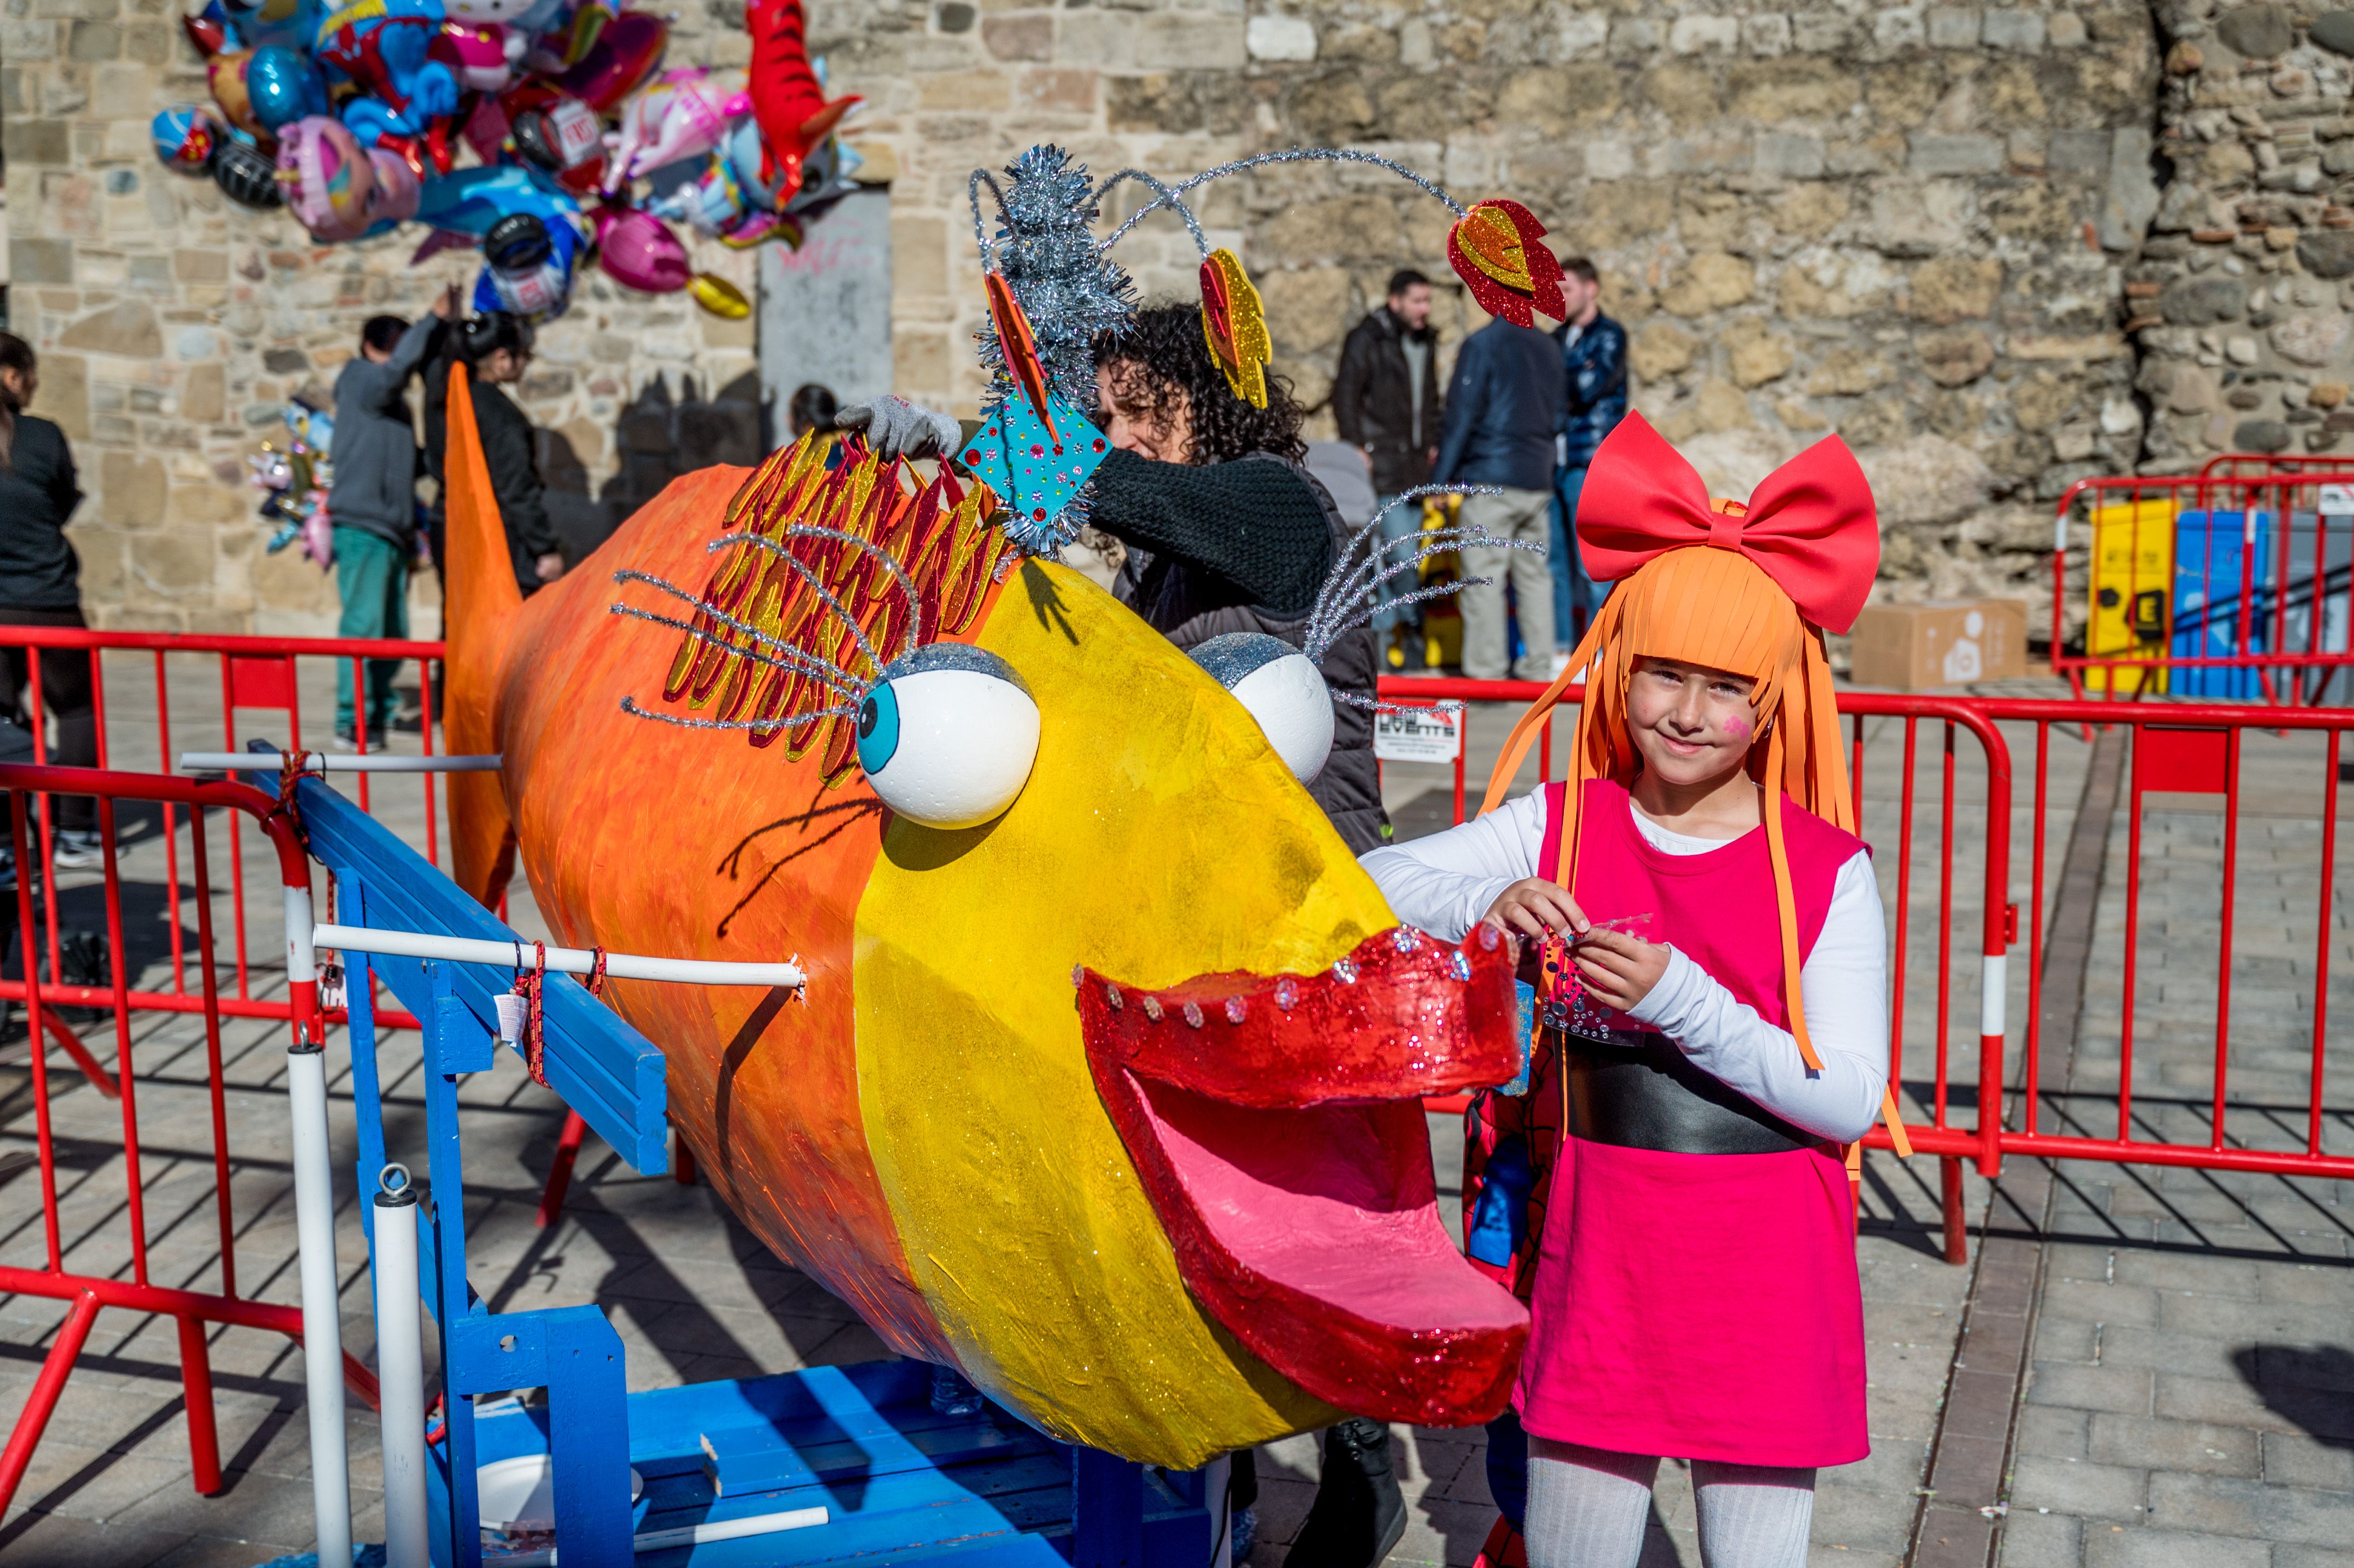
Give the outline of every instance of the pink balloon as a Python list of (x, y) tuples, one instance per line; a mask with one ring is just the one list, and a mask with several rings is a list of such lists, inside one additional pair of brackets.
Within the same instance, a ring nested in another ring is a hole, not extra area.
[(665, 224), (649, 213), (631, 209), (612, 217), (610, 207), (599, 213), (599, 260), (605, 270), (618, 281), (631, 289), (656, 293), (684, 290), (693, 275), (685, 247)]
[(338, 121), (312, 115), (281, 128), (277, 166), (285, 200), (300, 222), (318, 239), (331, 242), (356, 238), (369, 227), (375, 182), (375, 166), (350, 130)]
[(404, 159), (386, 148), (379, 147), (369, 152), (375, 184), (370, 198), (369, 216), (372, 223), (388, 219), (398, 223), (416, 217), (422, 189), (415, 172)]
[(612, 113), (625, 98), (652, 74), (666, 49), (668, 23), (661, 17), (638, 11), (623, 11), (605, 25), (588, 51), (578, 63), (556, 79), (557, 85), (605, 115)]

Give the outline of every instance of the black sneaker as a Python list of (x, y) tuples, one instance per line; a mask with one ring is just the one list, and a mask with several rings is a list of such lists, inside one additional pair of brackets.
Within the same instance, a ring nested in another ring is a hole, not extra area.
[(1345, 1420), (1326, 1431), (1320, 1485), (1311, 1509), (1286, 1559), (1286, 1568), (1374, 1568), (1394, 1549), (1405, 1531), (1406, 1514), (1391, 1453), (1387, 1425), (1363, 1417)]

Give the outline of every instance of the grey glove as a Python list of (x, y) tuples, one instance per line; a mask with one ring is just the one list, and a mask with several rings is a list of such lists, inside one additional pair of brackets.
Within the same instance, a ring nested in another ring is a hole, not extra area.
[(834, 422), (841, 428), (864, 430), (869, 443), (883, 460), (949, 457), (958, 449), (961, 440), (961, 428), (957, 420), (896, 395), (885, 395), (870, 403), (839, 409)]

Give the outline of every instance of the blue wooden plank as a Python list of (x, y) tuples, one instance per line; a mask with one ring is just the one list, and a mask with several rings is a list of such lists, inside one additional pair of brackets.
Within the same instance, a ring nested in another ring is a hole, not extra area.
[[(639, 1172), (654, 1175), (668, 1171), (665, 1068), (660, 1050), (593, 998), (571, 977), (549, 975), (542, 990), (546, 1050), (543, 1065), (551, 1086)], [(298, 806), (314, 854), (330, 866), (349, 870), (364, 884), (365, 924), (493, 941), (517, 941), (515, 934), (357, 807), (316, 779), (304, 779), (298, 788)], [(451, 991), (486, 1033), (495, 1030), (494, 995), (512, 989), (513, 971), (488, 966), (452, 965)], [(412, 1013), (427, 1003), (430, 990), (417, 961), (378, 957), (373, 967)]]

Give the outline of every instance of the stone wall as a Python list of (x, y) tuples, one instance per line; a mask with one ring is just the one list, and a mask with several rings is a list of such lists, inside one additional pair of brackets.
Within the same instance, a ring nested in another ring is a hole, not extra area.
[(2161, 118), (2174, 175), (2126, 285), (2128, 324), (2142, 351), (2137, 384), (2156, 413), (2144, 455), (2152, 472), (2190, 467), (2220, 449), (2296, 453), (2337, 450), (2354, 423), (2348, 403), (2349, 349), (2347, 312), (2354, 299), (2354, 12), (2260, 3), (2223, 9), (2203, 0), (2168, 0), (2157, 9), (2166, 49)]
[[(1299, 143), (1363, 146), (1429, 171), (1464, 199), (1509, 193), (1536, 210), (1560, 248), (1594, 256), (1633, 338), (1638, 405), (1735, 495), (1802, 445), (1837, 429), (1873, 472), (1886, 521), (1885, 595), (2017, 592), (2046, 624), (2051, 503), (2078, 475), (2190, 465), (2227, 443), (2313, 447), (2337, 439), (2347, 334), (2338, 291), (2354, 263), (2354, 212), (2333, 207), (2332, 181), (2354, 174), (2346, 61), (2334, 22), (2275, 5), (2038, 3), (1999, 8), (1474, 0), (1122, 1), (815, 0), (811, 36), (840, 87), (866, 96), (854, 136), (893, 200), (894, 347), (899, 390), (969, 413), (981, 390), (970, 346), (981, 310), (965, 179), (1040, 138), (1059, 141), (1100, 172), (1132, 164), (1165, 175)], [(14, 196), (15, 312), (51, 357), (44, 403), (64, 408), (91, 471), (91, 595), (118, 623), (286, 627), (325, 604), (307, 568), (254, 559), (260, 532), (234, 471), (284, 395), (325, 380), (369, 310), (421, 306), (439, 273), (406, 270), (407, 242), (321, 249), (154, 166), (143, 119), (158, 100), (200, 93), (193, 58), (151, 0), (10, 0), (0, 58)], [(597, 502), (631, 505), (682, 465), (758, 449), (749, 331), (591, 279), (571, 318), (549, 330), (526, 402), (561, 440), (556, 467)], [(1480, 323), (1444, 265), (1445, 208), (1378, 172), (1293, 166), (1214, 186), (1201, 210), (1213, 242), (1235, 246), (1266, 294), (1281, 369), (1321, 412), (1341, 337), (1402, 263), (1439, 278), (1447, 349)], [(1193, 293), (1194, 253), (1175, 220), (1156, 216), (1122, 247), (1148, 295)], [(676, 58), (739, 59), (739, 9), (713, 0), (679, 16)], [(747, 258), (720, 254), (708, 264), (748, 283)]]

